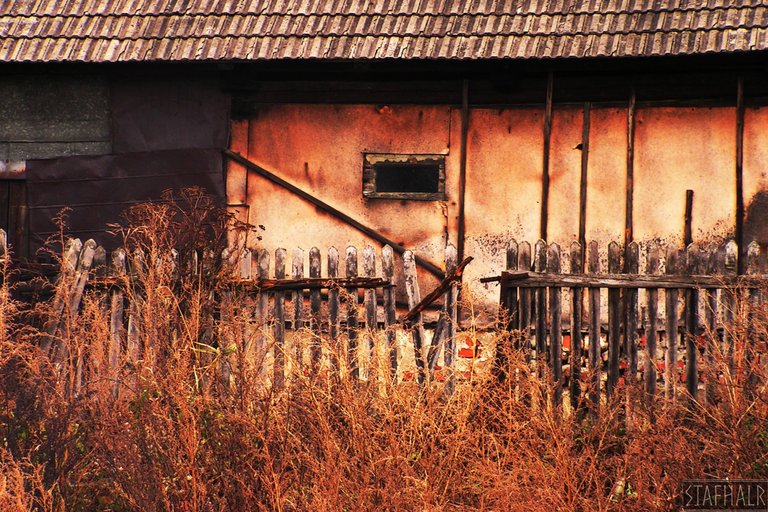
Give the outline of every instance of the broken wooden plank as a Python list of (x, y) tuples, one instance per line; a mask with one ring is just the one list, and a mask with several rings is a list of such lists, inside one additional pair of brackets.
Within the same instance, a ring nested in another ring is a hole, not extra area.
[(426, 377), (426, 365), (424, 357), (424, 331), (422, 321), (422, 308), (417, 307), (421, 302), (420, 292), (419, 287), (416, 270), (416, 265), (413, 253), (407, 250), (403, 257), (403, 268), (405, 276), (405, 286), (410, 310), (414, 312), (411, 331), (413, 341), (415, 361), (417, 369), (419, 383), (424, 384)]
[(473, 257), (467, 257), (459, 264), (453, 272), (443, 278), (440, 284), (431, 292), (412, 307), (410, 308), (409, 312), (400, 319), (400, 323), (407, 328), (417, 319), (426, 308), (441, 296), (456, 282), (462, 279), (464, 269), (473, 259)]
[[(454, 364), (457, 354), (456, 333), (458, 309), (457, 301), (458, 293), (458, 282), (454, 281), (447, 292), (444, 304), (444, 310), (446, 321), (444, 360), (444, 364), (447, 371), (445, 393), (450, 396), (454, 391), (456, 379)], [(449, 244), (446, 248), (445, 252), (446, 274), (450, 275), (455, 273), (458, 267), (458, 254), (457, 250), (453, 245)]]

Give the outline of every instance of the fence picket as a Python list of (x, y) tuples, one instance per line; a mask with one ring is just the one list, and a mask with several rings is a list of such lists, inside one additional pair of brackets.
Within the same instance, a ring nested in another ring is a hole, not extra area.
[[(540, 372), (543, 371), (544, 365), (549, 359), (549, 353), (547, 349), (547, 288), (536, 288), (534, 292), (536, 324), (535, 332), (536, 348), (536, 361)], [(535, 272), (545, 272), (547, 267), (547, 243), (540, 239), (535, 245), (534, 268)]]
[(394, 268), (393, 251), (391, 246), (385, 245), (382, 249), (382, 271), (384, 278), (390, 282), (390, 286), (383, 288), (384, 323), (386, 331), (387, 347), (389, 354), (390, 376), (393, 380), (397, 377), (398, 359), (398, 354), (396, 334), (395, 330), (396, 320), (396, 310), (394, 280)]
[[(273, 386), (276, 390), (282, 389), (284, 385), (285, 349), (285, 296), (283, 291), (274, 291), (274, 314), (275, 322), (274, 329), (275, 345), (274, 347), (273, 370), (274, 377)], [(275, 252), (275, 279), (284, 279), (286, 274), (285, 268), (286, 252), (285, 248), (278, 248)]]
[[(736, 301), (738, 290), (734, 289), (724, 290), (723, 311), (724, 337), (724, 342), (728, 369), (730, 378), (734, 376), (734, 357), (735, 341), (734, 324)], [(724, 265), (725, 271), (725, 275), (732, 276), (736, 274), (737, 270), (738, 246), (734, 240), (729, 240), (725, 246)]]
[[(571, 409), (580, 415), (581, 376), (582, 362), (582, 320), (584, 308), (583, 299), (584, 295), (583, 288), (575, 287), (571, 290), (572, 298), (571, 325), (570, 331), (569, 378), (569, 392)], [(571, 245), (571, 274), (581, 274), (583, 270), (583, 251), (580, 243), (575, 241)]]
[[(657, 353), (658, 327), (658, 288), (649, 288), (647, 291), (647, 306), (648, 324), (645, 330), (646, 340), (646, 358), (644, 375), (646, 396), (646, 405), (651, 408), (655, 402), (657, 375)], [(658, 273), (660, 264), (660, 257), (658, 245), (654, 244), (648, 248), (647, 269), (647, 273), (653, 275)]]
[[(589, 291), (589, 358), (590, 370), (592, 374), (592, 381), (590, 387), (590, 397), (592, 405), (592, 414), (597, 415), (599, 411), (600, 399), (602, 362), (601, 353), (601, 337), (600, 288), (591, 288)], [(591, 241), (589, 245), (588, 256), (588, 271), (593, 274), (599, 273), (599, 249), (596, 241)]]
[[(562, 290), (558, 287), (550, 287), (549, 293), (550, 333), (550, 360), (553, 384), (553, 401), (555, 406), (560, 406), (562, 402), (562, 390), (563, 386), (562, 377), (562, 306), (561, 302)], [(559, 274), (561, 270), (561, 259), (560, 248), (558, 244), (554, 243), (549, 246), (547, 258), (547, 272)]]
[[(677, 352), (679, 335), (678, 330), (678, 289), (673, 288), (665, 289), (666, 311), (666, 340), (667, 344), (665, 358), (665, 397), (669, 399), (676, 395), (677, 383)], [(679, 265), (678, 258), (678, 249), (670, 244), (666, 251), (666, 265), (665, 272), (669, 275), (677, 274)]]
[[(621, 335), (621, 290), (608, 288), (608, 374), (606, 384), (606, 392), (609, 399), (613, 399), (618, 383), (620, 371)], [(611, 242), (608, 247), (608, 272), (612, 274), (617, 274), (621, 272), (621, 248), (617, 242)]]
[[(698, 386), (698, 351), (697, 342), (699, 326), (699, 291), (695, 289), (686, 290), (685, 321), (686, 363), (686, 389), (691, 398), (697, 400)], [(700, 265), (699, 246), (693, 243), (686, 248), (686, 258), (687, 271), (689, 275), (696, 275), (701, 273), (699, 267)]]
[[(760, 312), (761, 301), (760, 290), (756, 288), (750, 288), (749, 292), (747, 324), (746, 355), (745, 362), (747, 372), (745, 382), (745, 394), (749, 400), (753, 399), (757, 384), (757, 377), (754, 370), (754, 366), (758, 356), (756, 348), (760, 335), (758, 332), (756, 324), (758, 320)], [(760, 272), (759, 260), (760, 256), (760, 248), (758, 242), (754, 241), (747, 246), (747, 260), (746, 271), (747, 275), (758, 275)]]
[[(266, 341), (266, 334), (265, 330), (269, 319), (269, 293), (259, 290), (256, 302), (255, 314), (257, 331), (255, 348), (256, 356), (255, 362), (259, 365), (258, 374), (262, 375), (266, 368), (266, 361), (268, 349)], [(258, 279), (267, 279), (269, 275), (270, 254), (268, 250), (263, 249), (252, 255), (259, 257), (256, 266)]]
[[(321, 359), (321, 295), (319, 289), (314, 289), (310, 291), (310, 326), (312, 333), (310, 345), (310, 354), (313, 370), (316, 371), (319, 367)], [(316, 247), (312, 247), (309, 252), (309, 270), (310, 278), (321, 278), (321, 257), (320, 250)]]
[[(706, 353), (705, 362), (706, 366), (705, 371), (705, 395), (707, 403), (711, 404), (715, 403), (716, 397), (716, 388), (717, 372), (714, 355), (719, 344), (719, 334), (717, 328), (717, 316), (718, 290), (707, 289), (705, 293)], [(706, 275), (714, 275), (722, 274), (718, 259), (719, 252), (716, 244), (712, 243), (708, 247), (706, 255)]]
[[(339, 334), (340, 332), (340, 319), (339, 312), (340, 306), (339, 291), (338, 287), (334, 286), (328, 292), (329, 300), (328, 308), (329, 314), (329, 350), (332, 364), (335, 370), (339, 371), (341, 367), (341, 343)], [(339, 267), (339, 252), (335, 247), (331, 247), (328, 251), (327, 268), (329, 278), (337, 278)]]
[[(358, 344), (357, 342), (358, 328), (358, 292), (357, 288), (347, 288), (347, 336), (348, 340), (347, 363), (352, 379), (359, 380)], [(346, 277), (357, 277), (358, 273), (358, 262), (357, 249), (353, 246), (348, 246), (346, 252)]]
[[(294, 358), (297, 370), (301, 371), (303, 367), (304, 349), (302, 342), (303, 337), (300, 332), (304, 326), (304, 316), (303, 312), (304, 300), (304, 295), (303, 290), (297, 290), (292, 293), (293, 313), (293, 317), (292, 324), (294, 333), (292, 337)], [(297, 248), (292, 251), (292, 267), (291, 277), (298, 280), (304, 278), (304, 252), (301, 248)]]
[[(376, 289), (370, 288), (365, 291), (366, 334), (368, 357), (368, 370), (369, 378), (373, 379), (377, 372), (378, 361), (378, 357), (375, 346), (375, 332), (377, 328), (377, 302)], [(365, 276), (372, 278), (376, 277), (375, 259), (375, 253), (372, 246), (366, 245), (363, 250), (363, 267)]]
[[(519, 348), (523, 350), (526, 363), (529, 363), (531, 358), (531, 336), (532, 314), (532, 290), (529, 288), (520, 289), (520, 307), (519, 312), (521, 336), (520, 344)], [(523, 271), (527, 271), (531, 270), (531, 245), (526, 241), (519, 244), (519, 261), (518, 268)]]

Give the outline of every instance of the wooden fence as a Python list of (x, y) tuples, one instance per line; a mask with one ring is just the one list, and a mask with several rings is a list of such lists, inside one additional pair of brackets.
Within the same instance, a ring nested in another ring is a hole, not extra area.
[[(657, 382), (663, 382), (665, 396), (672, 397), (684, 390), (695, 399), (715, 402), (723, 368), (715, 365), (715, 354), (725, 354), (732, 371), (735, 345), (735, 316), (746, 307), (746, 366), (740, 379), (747, 393), (756, 383), (750, 362), (755, 360), (761, 336), (754, 325), (763, 300), (761, 288), (766, 282), (761, 263), (759, 244), (752, 242), (746, 250), (746, 275), (736, 276), (738, 248), (735, 242), (704, 247), (692, 244), (686, 248), (647, 246), (642, 274), (640, 246), (633, 242), (624, 249), (614, 241), (607, 246), (607, 269), (595, 241), (585, 248), (575, 241), (565, 256), (560, 247), (540, 240), (534, 245), (511, 241), (506, 248), (506, 272), (483, 282), (499, 281), (501, 285), (501, 308), (505, 328), (511, 331), (516, 348), (523, 350), (528, 358), (551, 373), (554, 403), (561, 404), (563, 390), (567, 388), (573, 410), (587, 405), (594, 411), (598, 410), (603, 389), (607, 398), (615, 397), (622, 381), (629, 394), (642, 383), (647, 401), (657, 394)], [(564, 258), (568, 258), (570, 271), (564, 272)], [(562, 347), (565, 335), (568, 347)], [(503, 351), (496, 352), (503, 359)]]
[[(281, 247), (272, 253), (265, 250), (224, 251), (220, 259), (222, 267), (229, 270), (218, 275), (214, 291), (218, 308), (213, 313), (214, 322), (225, 325), (234, 310), (249, 317), (247, 332), (223, 334), (226, 330), (211, 328), (210, 346), (219, 348), (232, 347), (249, 353), (270, 351), (255, 358), (272, 367), (271, 385), (280, 389), (291, 371), (316, 371), (321, 367), (330, 368), (353, 379), (398, 378), (398, 367), (403, 359), (412, 356), (399, 351), (412, 351), (418, 383), (424, 384), (431, 379), (441, 353), (447, 375), (446, 389), (450, 392), (454, 385), (453, 367), (456, 356), (456, 299), (462, 270), (468, 261), (457, 266), (455, 247), (446, 247), (446, 277), (438, 288), (422, 300), (419, 288), (414, 254), (409, 250), (403, 254), (402, 265), (409, 312), (398, 319), (395, 298), (395, 260), (392, 248), (386, 244), (378, 254), (371, 245), (364, 248), (360, 259), (357, 248), (349, 246), (343, 256), (333, 247), (328, 250), (323, 264), (320, 249), (312, 248), (307, 254), (300, 248), (289, 253)], [(128, 254), (121, 248), (109, 255), (92, 240), (71, 239), (65, 246), (51, 313), (44, 326), (43, 350), (62, 363), (69, 355), (59, 336), (67, 319), (77, 314), (86, 291), (102, 294), (101, 302), (109, 308), (110, 330), (109, 365), (116, 371), (142, 359), (140, 305), (143, 298), (138, 276), (147, 264), (143, 253)], [(428, 347), (422, 316), (425, 306), (445, 296), (435, 332)], [(179, 262), (176, 253), (169, 255), (173, 267), (203, 273), (203, 256), (193, 255), (193, 262)], [(78, 361), (76, 382), (82, 383), (89, 358), (85, 355)], [(232, 377), (231, 358), (222, 358), (221, 375), (226, 382)], [(398, 332), (407, 332), (410, 342), (404, 345), (398, 341)], [(383, 366), (375, 355), (385, 353)]]

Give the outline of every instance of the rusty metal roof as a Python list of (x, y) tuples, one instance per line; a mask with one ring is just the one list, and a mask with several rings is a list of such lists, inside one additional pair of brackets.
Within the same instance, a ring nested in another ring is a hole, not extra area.
[(60, 62), (65, 61), (100, 62), (307, 59), (388, 59), (577, 58), (582, 57), (675, 55), (764, 50), (768, 47), (768, 2), (762, 0), (16, 0), (0, 2), (0, 61)]

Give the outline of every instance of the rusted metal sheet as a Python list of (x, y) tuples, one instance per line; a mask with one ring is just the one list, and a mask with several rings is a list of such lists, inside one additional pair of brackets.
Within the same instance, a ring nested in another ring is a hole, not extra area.
[(224, 190), (221, 153), (217, 150), (188, 150), (161, 151), (92, 157), (73, 157), (45, 160), (29, 160), (27, 166), (30, 241), (32, 250), (40, 247), (48, 237), (59, 232), (53, 217), (64, 207), (69, 207), (67, 232), (80, 237), (98, 237), (100, 243), (106, 247), (114, 247), (119, 242), (105, 232), (109, 224), (123, 221), (121, 215), (125, 209), (140, 202), (161, 199), (162, 191), (193, 186), (201, 187), (217, 198), (224, 199)]

